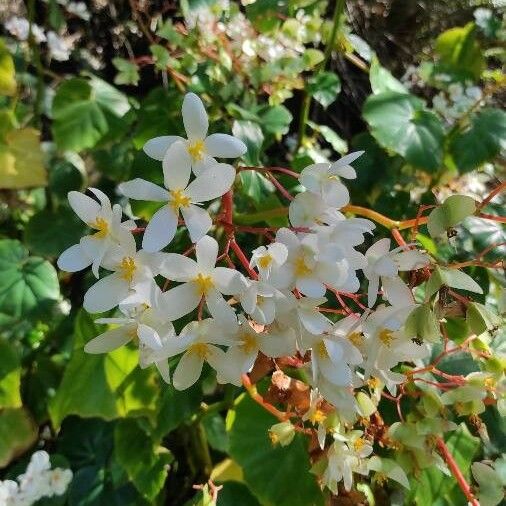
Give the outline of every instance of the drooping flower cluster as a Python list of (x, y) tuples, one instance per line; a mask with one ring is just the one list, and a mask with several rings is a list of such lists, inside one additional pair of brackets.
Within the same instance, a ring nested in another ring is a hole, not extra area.
[(31, 506), (40, 499), (48, 497), (60, 496), (65, 493), (72, 479), (72, 471), (68, 469), (57, 468), (51, 469), (51, 465), (48, 453), (44, 451), (38, 451), (33, 454), (25, 472), (21, 475), (17, 477), (16, 481), (12, 480), (0, 481), (0, 504), (4, 506)]
[[(390, 250), (390, 241), (382, 238), (363, 253), (363, 245), (376, 227), (369, 219), (346, 218), (341, 209), (349, 203), (349, 194), (342, 180), (357, 177), (351, 163), (363, 153), (352, 153), (333, 163), (316, 163), (303, 169), (299, 179), (305, 191), (296, 195), (289, 207), (290, 228), (279, 228), (272, 242), (254, 250), (241, 272), (230, 264), (221, 266), (220, 244), (209, 234), (214, 220), (205, 204), (225, 195), (234, 185), (235, 169), (230, 165), (218, 162), (216, 158), (238, 158), (247, 148), (239, 139), (221, 133), (207, 136), (208, 120), (203, 104), (192, 92), (184, 98), (182, 115), (188, 139), (172, 136), (154, 138), (145, 145), (145, 153), (162, 162), (164, 188), (139, 178), (118, 186), (125, 197), (162, 203), (145, 228), (140, 250), (133, 235), (139, 231), (132, 220), (122, 220), (122, 210), (97, 189), (89, 189), (97, 199), (75, 192), (68, 194), (71, 207), (94, 232), (64, 252), (57, 263), (62, 270), (74, 272), (90, 266), (98, 279), (102, 267), (103, 275), (85, 294), (84, 309), (97, 314), (118, 306), (121, 316), (97, 319), (98, 323), (115, 325), (86, 344), (87, 353), (104, 353), (133, 341), (138, 342), (140, 367), (155, 364), (166, 382), (172, 381), (176, 389), (187, 389), (199, 379), (205, 361), (216, 370), (218, 382), (240, 385), (242, 375), (250, 371), (260, 352), (268, 357), (310, 357), (307, 363), (315, 403), (324, 399), (335, 407), (342, 421), (353, 422), (361, 414), (353, 390), (367, 383), (387, 387), (392, 394), (405, 377), (392, 369), (403, 360), (415, 361), (428, 354), (428, 346), (415, 342), (403, 325), (416, 305), (411, 290), (398, 274), (427, 266), (429, 257), (410, 245)], [(359, 433), (333, 430), (334, 441), (328, 462), (340, 462), (330, 469), (324, 479), (332, 490), (341, 478), (349, 489), (352, 471), (367, 475), (370, 445)], [(194, 247), (184, 254), (163, 251), (172, 242), (178, 226), (184, 223)], [(340, 300), (351, 297), (365, 310), (362, 315), (352, 312), (344, 303), (341, 310), (333, 310), (334, 300)], [(319, 425), (320, 443), (324, 446), (326, 430), (324, 414), (307, 418)], [(367, 307), (360, 302), (360, 285), (364, 276), (368, 281)], [(177, 334), (178, 320), (192, 314), (191, 320)], [(168, 358), (180, 357), (174, 372), (169, 370)], [(345, 314), (340, 320), (327, 318), (326, 313)], [(380, 289), (383, 303), (373, 311)]]

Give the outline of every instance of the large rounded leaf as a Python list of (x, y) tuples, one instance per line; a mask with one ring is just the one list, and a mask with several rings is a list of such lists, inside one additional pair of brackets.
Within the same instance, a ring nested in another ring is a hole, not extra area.
[(56, 272), (53, 266), (42, 258), (29, 256), (28, 252), (19, 241), (11, 240), (0, 240), (0, 278), (2, 282), (0, 289), (0, 324), (13, 323), (44, 309), (59, 298), (59, 285)]
[(383, 147), (401, 155), (413, 166), (430, 171), (436, 171), (442, 164), (444, 131), (440, 121), (436, 115), (425, 109), (423, 101), (409, 94), (388, 91), (371, 96), (366, 101), (363, 112), (364, 117), (370, 126), (372, 134)]

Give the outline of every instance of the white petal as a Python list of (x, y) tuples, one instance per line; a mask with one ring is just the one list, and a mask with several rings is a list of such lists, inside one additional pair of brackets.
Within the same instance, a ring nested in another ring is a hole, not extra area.
[(350, 153), (344, 156), (334, 163), (333, 166), (341, 166), (339, 167), (345, 166), (350, 164), (361, 156), (364, 152), (363, 150), (359, 151), (358, 151)]
[(140, 341), (145, 345), (150, 348), (154, 350), (158, 350), (162, 348), (162, 343), (160, 337), (156, 331), (152, 328), (147, 325), (139, 324), (138, 329), (138, 336)]
[(63, 252), (59, 257), (57, 263), (59, 269), (68, 272), (76, 272), (86, 268), (92, 263), (92, 260), (88, 257), (80, 244), (77, 244), (70, 247)]
[(125, 196), (136, 200), (153, 201), (166, 202), (169, 196), (168, 191), (155, 184), (137, 177), (136, 179), (123, 183), (118, 186), (119, 191)]
[(396, 276), (398, 272), (398, 267), (390, 257), (391, 256), (385, 256), (380, 258), (374, 263), (373, 267), (374, 271), (377, 275), (384, 276)]
[(350, 199), (349, 192), (345, 185), (338, 181), (331, 180), (323, 186), (322, 196), (326, 204), (333, 207), (340, 208), (348, 204)]
[(328, 331), (332, 323), (321, 313), (315, 309), (299, 309), (298, 314), (301, 321), (305, 329), (309, 332), (314, 335), (321, 335), (324, 331)]
[(85, 352), (93, 354), (106, 353), (116, 349), (126, 344), (132, 340), (136, 328), (136, 324), (132, 325), (131, 324), (109, 330), (101, 334), (90, 341), (85, 345), (84, 350)]
[(208, 117), (201, 99), (195, 94), (190, 92), (185, 95), (182, 107), (182, 113), (184, 126), (189, 140), (203, 140), (206, 136), (208, 128)]
[(189, 282), (178, 286), (164, 293), (163, 296), (167, 310), (167, 318), (172, 321), (177, 319), (193, 311), (198, 305), (201, 299), (201, 296), (194, 283)]
[(291, 355), (295, 353), (295, 335), (293, 329), (289, 329), (285, 332), (276, 332), (266, 335), (261, 335), (259, 339), (260, 349), (266, 355), (273, 358), (287, 355)]
[(368, 249), (366, 253), (366, 257), (378, 257), (386, 255), (390, 249), (390, 239), (384, 238), (379, 240), (375, 243)]
[(219, 163), (212, 166), (196, 177), (196, 179), (189, 184), (185, 192), (191, 199), (191, 201), (196, 203), (209, 201), (224, 195), (231, 187), (234, 181), (236, 173), (234, 168), (231, 165)]
[(102, 212), (110, 213), (112, 208), (111, 209), (111, 204), (109, 199), (105, 193), (98, 189), (97, 188), (89, 187), (88, 190), (94, 194), (96, 196), (100, 203), (102, 208)]
[(195, 205), (191, 204), (187, 207), (182, 207), (181, 211), (192, 242), (195, 243), (205, 236), (205, 235), (210, 229), (212, 225), (212, 220), (207, 210)]
[(87, 224), (94, 222), (97, 216), (101, 209), (101, 207), (99, 203), (90, 197), (82, 193), (76, 191), (72, 191), (68, 193), (68, 200), (70, 205), (73, 210), (81, 220)]
[(374, 275), (369, 278), (368, 291), (368, 307), (370, 308), (373, 306), (377, 299), (377, 295), (379, 286), (379, 277), (375, 275)]
[(192, 161), (192, 169), (195, 175), (197, 176), (203, 173), (208, 169), (219, 162), (215, 161), (217, 160), (204, 152), (202, 159), (198, 161)]
[(171, 242), (175, 234), (177, 228), (178, 216), (170, 207), (166, 205), (161, 208), (153, 215), (144, 232), (142, 244), (143, 249), (149, 252), (156, 252), (161, 250)]
[(288, 254), (288, 249), (284, 244), (276, 242), (272, 242), (268, 247), (268, 251), (270, 255), (271, 254), (277, 265), (282, 265), (286, 261)]
[(392, 305), (402, 307), (402, 306), (411, 305), (414, 303), (412, 292), (404, 282), (398, 277), (381, 277), (384, 292), (383, 298), (389, 301)]
[(212, 270), (215, 266), (218, 254), (218, 245), (217, 241), (213, 238), (209, 236), (205, 236), (199, 240), (196, 245), (196, 254), (197, 262), (200, 268), (206, 271)]
[(222, 267), (215, 267), (213, 275), (214, 281), (218, 290), (225, 295), (234, 295), (242, 293), (247, 287), (246, 279), (237, 271), (233, 269)]
[(162, 166), (163, 166), (164, 182), (165, 187), (171, 190), (182, 190), (187, 187), (191, 171), (191, 158), (188, 152), (186, 142), (182, 141), (173, 144), (164, 156)]
[(305, 295), (309, 297), (320, 297), (324, 295), (326, 291), (325, 285), (315, 278), (311, 277), (301, 277), (296, 279), (296, 287)]
[(197, 353), (187, 352), (181, 357), (173, 376), (173, 385), (178, 390), (184, 390), (190, 387), (198, 380), (201, 374), (203, 365), (203, 359)]
[(416, 250), (408, 250), (395, 254), (393, 257), (394, 262), (397, 264), (399, 270), (403, 271), (407, 271), (419, 269), (426, 266), (430, 263), (430, 257), (424, 253), (420, 251)]
[(160, 274), (171, 280), (179, 282), (185, 282), (189, 281), (197, 276), (198, 272), (197, 264), (194, 260), (182, 255), (173, 253), (164, 254), (163, 260), (160, 266)]
[(147, 141), (143, 147), (144, 152), (150, 157), (157, 160), (162, 161), (164, 156), (166, 152), (172, 144), (178, 140), (182, 140), (182, 137), (176, 136), (159, 136), (161, 137), (156, 137)]
[(162, 378), (167, 384), (171, 384), (170, 371), (169, 365), (166, 359), (165, 360), (159, 361), (155, 362), (155, 366), (156, 366)]
[(232, 308), (225, 300), (221, 294), (216, 290), (209, 290), (205, 296), (208, 309), (211, 314), (220, 324), (229, 325), (234, 325), (237, 321), (234, 310)]
[(128, 282), (123, 279), (117, 274), (113, 274), (101, 279), (89, 288), (84, 297), (83, 307), (90, 313), (97, 313), (107, 311), (118, 305), (121, 301), (127, 297), (129, 290)]
[(227, 158), (234, 158), (239, 157), (245, 153), (246, 153), (247, 149), (246, 145), (240, 140), (230, 135), (217, 133), (209, 136), (205, 141), (206, 150), (212, 157)]

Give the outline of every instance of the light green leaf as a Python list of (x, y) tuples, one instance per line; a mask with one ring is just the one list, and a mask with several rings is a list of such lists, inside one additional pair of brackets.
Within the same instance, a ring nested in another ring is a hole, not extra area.
[(398, 80), (385, 68), (381, 65), (376, 55), (374, 55), (371, 61), (369, 76), (373, 94), (377, 94), (390, 91), (404, 94), (409, 93), (406, 87)]
[(233, 123), (232, 134), (242, 140), (247, 145), (247, 152), (242, 156), (247, 165), (256, 166), (260, 164), (260, 155), (264, 137), (261, 129), (259, 125), (251, 121), (237, 120)]
[(438, 322), (429, 304), (421, 304), (411, 311), (405, 323), (405, 331), (407, 335), (415, 337), (424, 341), (433, 342), (439, 341), (441, 335)]
[(335, 101), (341, 89), (341, 83), (339, 78), (334, 72), (320, 72), (308, 79), (307, 88), (307, 92), (326, 109), (331, 104)]
[(293, 117), (289, 110), (284, 105), (278, 105), (276, 106), (268, 107), (263, 111), (259, 112), (259, 122), (265, 132), (280, 136), (288, 133), (290, 124), (293, 118)]
[(472, 464), (471, 469), (473, 475), (479, 486), (478, 498), (480, 502), (481, 506), (495, 506), (501, 502), (504, 498), (504, 487), (499, 474), (490, 466), (480, 462), (476, 462)]
[(153, 501), (158, 495), (162, 489), (168, 473), (168, 465), (174, 460), (170, 451), (154, 442), (139, 426), (134, 419), (126, 419), (118, 422), (115, 428), (114, 436), (115, 446), (115, 455), (118, 462), (125, 470), (139, 492), (149, 501)]
[(150, 50), (154, 58), (156, 67), (161, 70), (166, 70), (171, 58), (170, 54), (166, 48), (157, 44), (153, 44), (150, 46)]
[(268, 435), (268, 429), (279, 421), (255, 403), (247, 394), (243, 394), (237, 400), (233, 409), (229, 411), (227, 418), (227, 429), (230, 435), (230, 455), (243, 469), (245, 482), (262, 504), (280, 506), (304, 506), (313, 505), (318, 506), (323, 504), (323, 496), (314, 476), (309, 473), (310, 465), (306, 445), (307, 441), (297, 433), (291, 444), (285, 447), (273, 446)]
[(308, 121), (308, 125), (315, 131), (321, 135), (325, 141), (329, 143), (335, 151), (341, 154), (344, 154), (348, 152), (348, 147), (347, 142), (343, 139), (333, 130), (329, 127), (325, 125), (319, 125), (311, 121)]
[(313, 48), (309, 48), (304, 51), (302, 59), (303, 60), (304, 70), (310, 70), (315, 68), (319, 64), (323, 61), (324, 55), (322, 51)]
[(140, 79), (140, 77), (137, 64), (123, 58), (117, 57), (112, 60), (113, 64), (118, 71), (118, 73), (114, 79), (114, 83), (118, 85), (137, 85)]
[(0, 411), (0, 468), (4, 467), (10, 463), (12, 459), (24, 453), (27, 449), (31, 447), (37, 439), (38, 433), (38, 429), (28, 412), (23, 408), (12, 409), (8, 408)]
[(435, 114), (425, 108), (422, 101), (412, 95), (389, 91), (370, 96), (364, 105), (363, 114), (371, 129), (371, 133), (382, 146), (405, 157), (406, 161), (416, 167), (432, 172), (436, 171), (442, 163), (444, 131), (440, 120)]
[(452, 195), (445, 200), (443, 204), (432, 211), (429, 216), (427, 225), (429, 233), (433, 237), (437, 237), (443, 234), (450, 228), (455, 226), (467, 217), (472, 215), (476, 210), (476, 203), (473, 198), (465, 195)]
[(476, 27), (474, 23), (469, 23), (463, 27), (458, 27), (450, 29), (442, 33), (436, 40), (435, 50), (439, 57), (439, 63), (438, 67), (441, 72), (453, 73), (459, 79), (479, 79), (484, 66), (484, 58), (479, 44), (476, 38)]
[(356, 396), (357, 407), (361, 417), (368, 418), (375, 412), (377, 411), (377, 407), (372, 401), (370, 397), (364, 392), (359, 392)]
[(480, 294), (484, 293), (482, 289), (471, 277), (460, 270), (436, 266), (436, 267), (429, 280), (426, 287), (426, 293), (427, 297), (430, 297), (444, 285), (453, 288), (465, 290)]
[(45, 309), (59, 298), (59, 285), (56, 272), (53, 266), (42, 258), (29, 256), (27, 251), (19, 241), (5, 239), (0, 241), (0, 278), (2, 282), (0, 288), (0, 325), (19, 321)]
[(11, 343), (0, 339), (0, 410), (4, 408), (17, 408), (22, 406), (20, 391), (21, 379), (21, 370), (19, 358)]
[(47, 177), (39, 138), (41, 134), (37, 130), (30, 128), (17, 129), (7, 132), (2, 142), (0, 139), (0, 189), (18, 189), (42, 186), (47, 185)]
[(8, 51), (4, 42), (1, 38), (0, 40), (0, 95), (4, 95), (11, 96), (16, 93), (16, 89), (15, 70), (14, 63), (12, 57)]
[(164, 38), (176, 46), (180, 45), (183, 41), (183, 35), (177, 31), (174, 27), (172, 20), (169, 18), (164, 22), (157, 31), (156, 34), (160, 37)]
[(485, 306), (476, 302), (472, 302), (468, 304), (466, 314), (466, 320), (473, 332), (477, 335), (479, 335), (489, 330), (500, 327), (502, 319)]
[(499, 155), (501, 149), (506, 149), (506, 112), (499, 109), (485, 108), (471, 115), (468, 126), (462, 131), (460, 131), (450, 139), (449, 150), (455, 164), (460, 172), (467, 172), (479, 167), (484, 163), (492, 160)]

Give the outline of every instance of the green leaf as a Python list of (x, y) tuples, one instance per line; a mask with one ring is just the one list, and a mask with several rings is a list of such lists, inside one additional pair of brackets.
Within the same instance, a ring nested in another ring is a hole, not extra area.
[(112, 61), (113, 64), (118, 71), (118, 73), (114, 79), (114, 83), (118, 85), (137, 85), (140, 79), (138, 65), (135, 63), (120, 57), (115, 57)]
[(59, 298), (59, 285), (55, 269), (50, 263), (38, 257), (30, 257), (27, 251), (19, 241), (5, 239), (0, 241), (0, 278), (2, 282), (0, 288), (0, 325), (10, 322), (17, 322), (23, 319), (43, 310)]
[(449, 148), (450, 153), (457, 167), (460, 172), (468, 172), (480, 166), (484, 163), (492, 160), (499, 155), (501, 149), (506, 149), (506, 113), (499, 109), (485, 108), (471, 115), (469, 123), (463, 131), (459, 131), (456, 135), (451, 138)]
[(160, 37), (164, 38), (176, 46), (180, 45), (183, 41), (183, 37), (174, 27), (172, 20), (168, 18), (157, 31), (156, 34)]
[(280, 136), (288, 133), (290, 124), (293, 118), (293, 117), (289, 110), (284, 105), (276, 105), (278, 106), (267, 107), (262, 111), (259, 112), (259, 122), (265, 132), (270, 133), (276, 136)]
[(483, 291), (479, 284), (461, 270), (437, 266), (428, 281), (426, 287), (426, 296), (430, 297), (440, 289), (444, 285), (453, 288), (465, 290), (481, 294)]
[(15, 94), (16, 90), (15, 69), (12, 57), (8, 51), (4, 41), (0, 38), (0, 96), (3, 95), (11, 96)]
[(21, 377), (21, 371), (20, 362), (17, 354), (12, 345), (8, 341), (0, 340), (0, 409), (7, 408), (18, 408), (22, 406), (20, 391)]
[(308, 121), (308, 125), (315, 131), (319, 133), (325, 141), (329, 143), (335, 151), (341, 154), (344, 154), (348, 152), (348, 147), (347, 142), (343, 139), (333, 130), (329, 127), (325, 125), (318, 125), (311, 121)]
[(371, 133), (382, 146), (403, 156), (413, 166), (432, 172), (436, 171), (442, 163), (444, 131), (441, 122), (435, 114), (425, 108), (423, 102), (413, 95), (394, 92), (384, 92), (368, 97), (364, 106), (363, 114), (371, 129)]
[(247, 394), (243, 394), (237, 400), (233, 409), (229, 411), (227, 418), (227, 429), (230, 435), (230, 455), (243, 469), (245, 482), (262, 504), (281, 506), (298, 506), (323, 505), (323, 497), (314, 476), (309, 473), (310, 465), (306, 446), (307, 442), (304, 438), (297, 434), (292, 443), (287, 447), (273, 446), (268, 435), (268, 429), (279, 421), (251, 400)]
[(440, 340), (440, 335), (441, 335), (438, 322), (429, 304), (422, 304), (413, 309), (406, 320), (405, 329), (406, 334), (410, 336), (415, 336), (419, 339), (430, 342), (436, 342)]
[(339, 78), (334, 72), (320, 72), (308, 79), (307, 92), (326, 109), (331, 104), (335, 101), (341, 89), (341, 83)]
[(495, 506), (501, 502), (504, 498), (504, 490), (501, 478), (497, 472), (490, 466), (480, 462), (474, 462), (471, 467), (472, 473), (479, 486), (478, 498), (482, 506)]
[(429, 233), (433, 237), (437, 237), (443, 234), (450, 228), (455, 226), (467, 217), (472, 215), (476, 210), (476, 203), (473, 198), (465, 195), (452, 195), (445, 200), (442, 205), (434, 209), (429, 216), (427, 225)]
[(0, 411), (0, 469), (9, 464), (12, 459), (24, 453), (27, 449), (31, 447), (37, 439), (38, 433), (38, 429), (27, 411), (23, 408), (12, 409), (8, 408)]
[(476, 302), (470, 302), (467, 307), (466, 314), (466, 319), (472, 331), (477, 335), (479, 335), (489, 330), (492, 330), (500, 327), (502, 319), (485, 306)]
[(439, 58), (438, 71), (450, 73), (454, 74), (456, 78), (463, 80), (468, 79), (478, 79), (484, 67), (484, 58), (479, 44), (476, 38), (476, 25), (473, 23), (469, 23), (463, 27), (458, 27), (450, 29), (444, 32), (436, 39), (435, 50)]
[(80, 150), (94, 147), (107, 133), (112, 126), (116, 126), (118, 119), (123, 117), (129, 111), (130, 107), (127, 98), (115, 88), (99, 78), (93, 76), (89, 79), (72, 78), (61, 83), (56, 92), (53, 102), (53, 134), (58, 147), (63, 150)]
[(137, 368), (138, 351), (125, 346), (107, 354), (95, 355), (86, 354), (83, 350), (85, 343), (105, 330), (96, 326), (90, 316), (82, 310), (78, 313), (75, 323), (75, 341), (71, 359), (66, 368), (60, 385), (49, 404), (49, 412), (54, 426), (59, 427), (63, 419), (70, 414), (76, 414), (82, 417), (98, 417), (109, 420), (130, 415), (134, 416), (143, 415), (154, 417), (156, 413), (157, 385), (149, 370), (143, 371)]
[(156, 44), (150, 45), (150, 50), (154, 58), (155, 64), (158, 69), (162, 70), (166, 69), (171, 59), (169, 51), (164, 47), (160, 45)]
[(409, 93), (406, 87), (398, 80), (385, 68), (381, 65), (376, 55), (375, 54), (371, 61), (369, 76), (373, 94), (378, 94), (389, 91), (401, 93)]
[(259, 125), (251, 121), (237, 120), (233, 122), (232, 131), (234, 136), (242, 140), (247, 145), (247, 151), (243, 156), (244, 161), (251, 166), (256, 166), (260, 164), (260, 155), (264, 137), (261, 129)]
[(114, 436), (115, 446), (115, 455), (118, 462), (125, 470), (136, 488), (146, 499), (153, 501), (158, 495), (162, 489), (168, 473), (168, 466), (173, 460), (172, 454), (165, 448), (155, 443), (139, 426), (134, 419), (126, 419), (118, 422), (115, 428)]
[[(66, 249), (74, 244), (78, 243), (85, 230), (85, 226), (81, 220), (67, 207), (60, 207), (57, 211), (43, 210), (33, 215), (30, 219), (25, 228), (24, 233), (25, 242), (32, 252), (44, 256), (58, 256)], [(54, 234), (57, 229), (58, 233)]]
[(39, 131), (32, 128), (24, 128), (7, 132), (4, 139), (0, 141), (0, 189), (20, 189), (41, 186), (45, 186), (47, 183), (46, 171), (44, 167), (43, 156), (39, 139), (40, 135)]
[(205, 431), (208, 443), (214, 449), (226, 453), (228, 452), (229, 442), (228, 432), (226, 431), (225, 422), (222, 416), (218, 413), (213, 414), (205, 415), (201, 421)]

